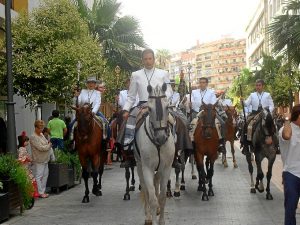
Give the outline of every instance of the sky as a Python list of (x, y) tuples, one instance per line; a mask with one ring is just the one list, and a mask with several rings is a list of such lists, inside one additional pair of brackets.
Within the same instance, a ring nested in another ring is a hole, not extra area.
[[(245, 30), (247, 25), (259, 4), (260, 0), (117, 0), (122, 3), (121, 8), (122, 15), (131, 15), (138, 19), (146, 42), (150, 48), (155, 50), (160, 49), (167, 49), (172, 52), (185, 50), (196, 45), (198, 39), (200, 43), (216, 40), (228, 35), (232, 37), (241, 38), (245, 38)], [(85, 0), (90, 3), (93, 0)]]

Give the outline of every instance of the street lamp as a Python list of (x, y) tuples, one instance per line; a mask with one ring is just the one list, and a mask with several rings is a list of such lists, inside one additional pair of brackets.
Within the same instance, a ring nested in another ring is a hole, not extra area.
[(15, 116), (14, 104), (15, 104), (13, 97), (14, 92), (13, 87), (12, 63), (12, 44), (11, 23), (11, 0), (6, 0), (5, 3), (5, 19), (6, 41), (6, 49), (7, 71), (7, 123), (7, 135), (8, 133), (7, 142), (7, 148), (9, 152), (15, 155), (16, 155), (17, 150), (16, 137)]

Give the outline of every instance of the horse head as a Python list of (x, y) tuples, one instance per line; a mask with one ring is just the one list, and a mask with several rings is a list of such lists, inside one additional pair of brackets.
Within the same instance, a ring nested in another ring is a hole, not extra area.
[(213, 128), (215, 128), (215, 123), (216, 113), (216, 107), (217, 103), (213, 104), (215, 105), (209, 104), (205, 104), (205, 102), (203, 102), (201, 106), (201, 112), (202, 110), (201, 116), (203, 132), (204, 137), (207, 138), (211, 138), (212, 136)]
[(149, 94), (148, 104), (149, 116), (150, 128), (153, 132), (153, 136), (154, 140), (157, 145), (163, 145), (167, 140), (169, 136), (168, 121), (168, 101), (165, 93), (167, 89), (167, 86), (165, 82), (161, 87), (157, 86), (154, 88), (150, 85), (148, 85), (147, 90)]
[(262, 136), (265, 137), (270, 137), (274, 136), (276, 132), (276, 128), (273, 117), (272, 118), (272, 113), (270, 111), (268, 107), (264, 108), (263, 107), (262, 114), (261, 122)]
[(78, 107), (72, 107), (76, 112), (76, 117), (78, 132), (82, 138), (87, 139), (88, 136), (92, 129), (91, 130), (93, 118), (92, 108), (92, 104), (88, 104), (88, 103), (82, 106)]

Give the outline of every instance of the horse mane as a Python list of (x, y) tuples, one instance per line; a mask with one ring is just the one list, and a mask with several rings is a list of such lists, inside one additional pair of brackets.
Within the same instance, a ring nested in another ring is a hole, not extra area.
[(268, 110), (268, 113), (265, 120), (265, 125), (268, 131), (272, 134), (276, 133), (275, 132), (275, 124), (274, 126), (273, 118), (270, 112)]

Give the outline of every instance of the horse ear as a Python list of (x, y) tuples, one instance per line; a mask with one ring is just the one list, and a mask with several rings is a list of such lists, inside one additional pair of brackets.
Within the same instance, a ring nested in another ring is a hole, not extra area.
[(70, 106), (72, 109), (76, 111), (77, 109), (78, 111), (78, 107), (74, 106)]
[(92, 108), (93, 103), (89, 103), (89, 107)]
[(165, 83), (164, 82), (162, 86), (162, 90), (164, 93), (167, 89), (167, 84)]
[(152, 92), (152, 86), (150, 84), (147, 86), (147, 90), (149, 94)]

